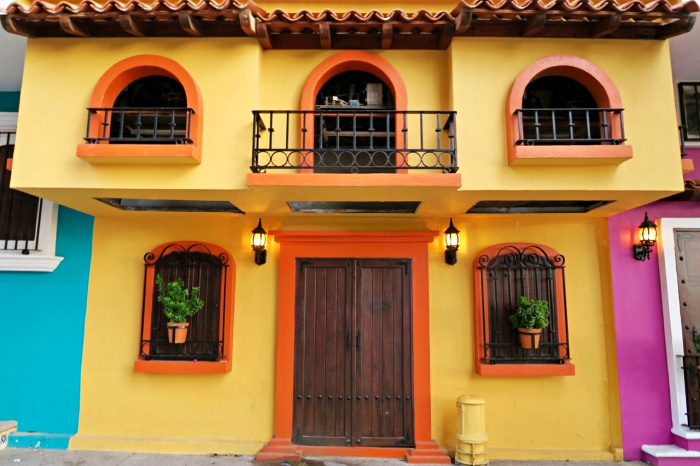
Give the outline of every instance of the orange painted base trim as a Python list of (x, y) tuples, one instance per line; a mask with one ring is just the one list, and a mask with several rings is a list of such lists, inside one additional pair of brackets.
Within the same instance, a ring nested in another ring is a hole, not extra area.
[(546, 365), (542, 364), (493, 364), (482, 363), (476, 365), (476, 373), (483, 376), (571, 376), (575, 375), (575, 365), (568, 363), (555, 365), (551, 364)]
[(127, 145), (105, 144), (82, 144), (77, 146), (76, 155), (81, 159), (94, 164), (186, 164), (193, 165), (201, 163), (201, 150), (198, 145), (191, 144), (173, 145), (169, 144), (165, 145), (131, 144)]
[(397, 459), (404, 458), (408, 463), (427, 464), (451, 464), (451, 458), (434, 442), (422, 442), (415, 448), (391, 448), (363, 447), (319, 446), (298, 445), (292, 444), (290, 439), (279, 439), (273, 438), (256, 456), (256, 461), (262, 462), (279, 461), (289, 461), (300, 462), (303, 456), (357, 457), (376, 458), (393, 458)]
[(157, 361), (138, 359), (134, 363), (134, 372), (170, 374), (174, 373), (181, 374), (202, 374), (227, 373), (231, 371), (231, 359), (214, 362), (206, 361), (199, 362), (183, 361)]
[(251, 173), (247, 175), (247, 186), (296, 186), (319, 187), (336, 187), (340, 186), (351, 187), (447, 187), (461, 188), (461, 174), (456, 173), (436, 174), (323, 174), (303, 173), (281, 174), (259, 173)]
[(681, 159), (682, 169), (682, 173), (685, 174), (692, 172), (695, 169), (693, 160), (688, 158), (683, 158), (685, 159)]
[(596, 145), (594, 146), (514, 146), (509, 151), (509, 165), (520, 166), (524, 165), (585, 166), (619, 164), (633, 157), (632, 145)]

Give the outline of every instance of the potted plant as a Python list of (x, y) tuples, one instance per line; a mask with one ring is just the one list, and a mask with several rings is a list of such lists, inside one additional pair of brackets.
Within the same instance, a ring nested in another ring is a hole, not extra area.
[(156, 283), (159, 294), (156, 300), (163, 305), (163, 311), (169, 321), (167, 325), (168, 329), (168, 338), (170, 343), (185, 343), (189, 324), (186, 320), (190, 317), (193, 316), (202, 309), (204, 305), (204, 301), (199, 298), (199, 287), (192, 287), (191, 295), (182, 278), (165, 283), (161, 275), (159, 273), (156, 277)]
[(549, 314), (550, 314), (548, 301), (542, 300), (530, 299), (522, 295), (520, 299), (520, 304), (513, 314), (509, 316), (510, 323), (517, 329), (520, 339), (521, 347), (525, 349), (537, 349), (539, 345), (541, 333), (543, 328), (549, 325)]

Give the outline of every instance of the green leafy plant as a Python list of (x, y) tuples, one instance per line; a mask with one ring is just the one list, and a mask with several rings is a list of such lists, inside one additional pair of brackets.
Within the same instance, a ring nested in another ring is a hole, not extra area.
[(700, 333), (694, 332), (693, 337), (694, 335), (694, 342), (696, 350), (696, 354), (700, 354)]
[(195, 315), (204, 305), (204, 301), (199, 298), (199, 287), (192, 287), (191, 295), (182, 278), (179, 278), (175, 281), (165, 283), (162, 277), (159, 273), (156, 277), (156, 283), (159, 294), (156, 301), (162, 303), (164, 313), (171, 323), (182, 323), (186, 322), (188, 317)]
[(520, 304), (516, 310), (509, 318), (511, 323), (515, 328), (536, 329), (547, 327), (549, 324), (549, 305), (547, 300), (541, 300), (529, 299), (522, 295), (520, 299)]

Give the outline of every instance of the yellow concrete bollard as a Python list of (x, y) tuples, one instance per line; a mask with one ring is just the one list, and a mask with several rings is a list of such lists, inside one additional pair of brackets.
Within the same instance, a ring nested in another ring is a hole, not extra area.
[(458, 414), (457, 419), (457, 447), (455, 455), (455, 462), (460, 464), (469, 465), (485, 465), (489, 464), (486, 449), (486, 443), (487, 439), (485, 423), (485, 403), (483, 399), (473, 396), (463, 395), (458, 398), (457, 403)]

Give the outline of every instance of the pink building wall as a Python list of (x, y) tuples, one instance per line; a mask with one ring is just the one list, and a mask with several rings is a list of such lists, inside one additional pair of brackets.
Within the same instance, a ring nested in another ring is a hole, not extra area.
[[(638, 227), (647, 211), (652, 222), (662, 218), (700, 218), (700, 203), (662, 201), (618, 214), (608, 219), (615, 321), (623, 447), (625, 460), (642, 460), (641, 445), (670, 445), (674, 443), (671, 432), (672, 426), (660, 279), (658, 260), (658, 248), (654, 248), (650, 261), (641, 262), (633, 259), (632, 246), (637, 240)], [(700, 149), (687, 149), (699, 169), (685, 177), (700, 180)]]

